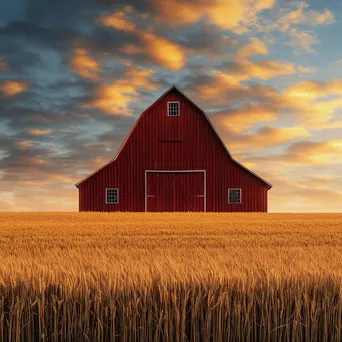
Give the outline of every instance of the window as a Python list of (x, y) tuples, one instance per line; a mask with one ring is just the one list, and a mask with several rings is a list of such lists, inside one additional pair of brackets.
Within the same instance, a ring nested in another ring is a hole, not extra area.
[(241, 189), (228, 189), (228, 203), (241, 203)]
[(106, 191), (106, 203), (109, 204), (115, 204), (119, 203), (119, 189), (117, 188), (107, 188)]
[(180, 116), (180, 104), (177, 100), (177, 102), (168, 102), (168, 116)]

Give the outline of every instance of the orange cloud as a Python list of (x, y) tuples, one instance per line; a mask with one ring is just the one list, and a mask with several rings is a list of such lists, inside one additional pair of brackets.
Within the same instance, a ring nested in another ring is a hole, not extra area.
[(141, 89), (146, 89), (152, 91), (157, 90), (157, 84), (151, 81), (150, 78), (155, 72), (154, 70), (135, 67), (127, 63), (126, 66), (128, 68), (124, 78), (116, 81), (111, 84), (106, 84), (96, 87), (95, 92), (97, 99), (93, 102), (84, 106), (85, 107), (95, 107), (111, 115), (130, 115), (131, 113), (129, 106), (132, 101), (137, 100), (133, 97), (137, 96)]
[[(37, 211), (59, 211), (63, 212), (70, 211), (77, 211), (78, 207), (78, 195), (73, 187), (68, 188), (63, 186), (63, 182), (54, 181), (52, 185), (49, 181), (44, 180), (40, 181), (34, 180), (36, 181), (18, 181), (9, 184), (11, 192), (8, 192), (9, 195), (0, 199), (0, 211), (32, 212)], [(27, 190), (28, 195), (23, 194), (23, 187)], [(36, 190), (43, 187), (44, 191), (38, 191)], [(74, 180), (73, 182), (70, 184), (74, 184)]]
[(136, 54), (144, 52), (144, 49), (141, 47), (135, 45), (129, 44), (120, 49), (120, 51), (121, 51), (127, 54)]
[(41, 129), (37, 128), (39, 129), (31, 129), (27, 131), (29, 134), (34, 135), (45, 135), (50, 133), (53, 131), (50, 129)]
[(102, 25), (116, 29), (128, 32), (135, 32), (136, 30), (136, 26), (128, 20), (127, 20), (125, 12), (118, 12), (118, 13), (107, 15), (100, 18)]
[(268, 50), (267, 46), (264, 42), (257, 38), (250, 38), (250, 43), (244, 46), (238, 51), (237, 56), (239, 58), (243, 58), (252, 56), (257, 55), (268, 55)]
[(44, 165), (48, 162), (46, 160), (41, 158), (35, 157), (26, 156), (22, 158), (27, 166), (28, 167), (33, 166)]
[[(342, 109), (342, 79), (335, 78), (327, 81), (306, 81), (291, 85), (288, 89), (281, 93), (274, 91), (268, 87), (258, 87), (258, 90), (250, 86), (246, 86), (242, 84), (242, 80), (246, 80), (255, 75), (262, 79), (272, 76), (272, 70), (265, 69), (265, 74), (258, 74), (254, 71), (244, 75), (216, 72), (216, 77), (205, 84), (195, 85), (193, 90), (205, 101), (211, 100), (215, 101), (215, 105), (228, 105), (231, 101), (228, 94), (232, 94), (234, 101), (254, 101), (254, 104), (245, 106), (239, 109), (229, 110), (220, 114), (221, 119), (220, 123), (228, 128), (233, 129), (238, 132), (251, 127), (252, 123), (264, 122), (266, 117), (269, 120), (276, 120), (281, 113), (296, 122), (312, 130), (317, 130), (342, 127), (342, 121), (334, 119), (337, 111)], [(295, 71), (299, 72), (299, 68), (289, 66), (289, 72)], [(235, 114), (237, 116), (237, 122), (233, 122)], [(256, 116), (252, 113), (260, 113)], [(214, 114), (213, 119), (218, 116)], [(252, 99), (256, 96), (255, 100)]]
[(308, 67), (300, 66), (301, 65), (297, 66), (297, 72), (302, 74), (309, 73), (315, 73), (317, 72), (317, 68), (313, 67)]
[(286, 150), (286, 154), (289, 155), (298, 162), (302, 163), (319, 164), (327, 164), (341, 163), (342, 159), (342, 140), (329, 140), (331, 141), (319, 142), (313, 142), (305, 141), (293, 144)]
[(311, 175), (307, 177), (303, 177), (300, 181), (298, 185), (299, 186), (305, 188), (312, 188), (310, 187), (321, 188), (326, 189), (330, 187), (334, 187), (336, 179), (337, 178), (332, 176), (326, 175), (322, 175), (316, 174), (318, 175)]
[[(298, 68), (295, 64), (291, 63), (268, 60), (256, 62), (251, 62), (247, 60), (243, 61), (234, 63), (228, 67), (226, 72), (215, 70), (214, 69), (212, 78), (210, 81), (204, 84), (195, 85), (194, 88), (195, 92), (204, 100), (214, 99), (218, 103), (227, 101), (227, 96), (229, 96), (229, 92), (238, 91), (244, 91), (246, 98), (252, 92), (251, 87), (243, 85), (243, 82), (254, 78), (264, 80), (271, 79), (280, 76), (297, 74)], [(273, 94), (266, 94), (272, 97), (273, 97)], [(265, 86), (264, 91), (268, 91)]]
[(240, 79), (240, 81), (247, 80), (253, 78), (257, 78), (262, 80), (266, 80), (271, 79), (278, 76), (287, 75), (291, 75), (296, 73), (296, 66), (292, 63), (268, 60), (263, 60), (265, 61), (260, 61), (255, 63), (246, 61), (246, 62), (241, 63), (241, 71), (237, 70), (234, 75)]
[(9, 70), (9, 67), (5, 59), (1, 57), (0, 58), (0, 72), (7, 71)]
[(20, 81), (11, 80), (7, 80), (1, 83), (0, 86), (0, 91), (4, 93), (6, 96), (11, 97), (23, 92), (28, 88), (28, 84), (26, 82)]
[(203, 101), (214, 100), (218, 104), (224, 104), (228, 102), (226, 95), (229, 91), (248, 89), (237, 82), (234, 83), (233, 77), (230, 84), (219, 78), (214, 78), (206, 84), (202, 84), (194, 85), (194, 91)]
[(327, 81), (306, 81), (290, 86), (282, 95), (280, 102), (280, 108), (291, 110), (297, 121), (307, 124), (310, 128), (314, 128), (318, 129), (327, 128), (341, 127), (342, 122), (329, 122), (333, 117), (336, 110), (342, 108), (342, 79), (335, 78)]
[(277, 120), (276, 111), (272, 108), (265, 106), (259, 106), (251, 105), (245, 107), (229, 111), (211, 115), (211, 120), (219, 127), (223, 127), (226, 131), (231, 132), (238, 133), (243, 131), (253, 126), (254, 124), (264, 122), (273, 122)]
[[(66, 175), (60, 174), (54, 174), (56, 175), (51, 175), (50, 180), (52, 182), (58, 182), (70, 184), (74, 184), (78, 181), (79, 177), (71, 177)], [(106, 163), (104, 162), (102, 165), (103, 165)]]
[(334, 13), (329, 10), (325, 9), (324, 13), (322, 13), (315, 15), (311, 16), (310, 21), (311, 24), (314, 25), (331, 24), (335, 22)]
[[(244, 1), (226, 0), (228, 1), (214, 0), (210, 1), (208, 0), (200, 1), (166, 0), (162, 1), (156, 0), (152, 0), (152, 2), (154, 9), (157, 13), (157, 19), (167, 24), (172, 23), (172, 25), (194, 24), (204, 18), (210, 24), (214, 24), (223, 29), (231, 29), (241, 30), (241, 25), (254, 18), (261, 11), (272, 8), (274, 4), (275, 0), (248, 0)], [(170, 15), (172, 12), (172, 19), (170, 22)]]
[(292, 143), (282, 154), (271, 154), (263, 156), (252, 155), (245, 157), (249, 162), (253, 162), (257, 164), (271, 162), (280, 162), (301, 165), (327, 165), (340, 164), (342, 161), (342, 139), (332, 139), (334, 140), (320, 142), (314, 141), (301, 141)]
[(302, 98), (297, 101), (296, 103), (294, 98), (292, 103), (290, 102), (286, 105), (286, 103), (282, 106), (287, 106), (293, 110), (294, 114), (299, 113), (296, 117), (298, 122), (306, 123), (310, 127), (318, 129), (327, 128), (336, 128), (341, 127), (341, 121), (333, 122), (329, 122), (334, 116), (335, 111), (342, 108), (342, 98), (332, 100), (328, 100), (320, 102), (318, 101)]
[[(173, 71), (177, 71), (183, 68), (186, 61), (186, 53), (182, 47), (182, 46), (170, 40), (155, 34), (150, 30), (145, 31), (137, 29), (136, 25), (131, 22), (126, 18), (127, 13), (121, 12), (106, 16), (101, 17), (100, 20), (103, 25), (122, 31), (133, 33), (141, 39), (141, 46), (135, 46), (131, 44), (127, 45), (120, 50), (123, 52), (129, 54), (135, 54), (144, 52), (150, 56), (152, 60), (161, 66)], [(129, 11), (132, 11), (131, 7)]]
[(78, 74), (82, 77), (93, 80), (99, 80), (99, 76), (98, 73), (100, 70), (100, 65), (95, 59), (90, 56), (89, 57), (89, 52), (83, 49), (76, 49), (75, 54), (76, 55), (72, 57), (71, 62), (71, 66), (73, 67), (73, 71)]
[(320, 181), (314, 182), (306, 182), (307, 178), (301, 179), (302, 177), (300, 175), (292, 177), (271, 177), (273, 186), (272, 191), (270, 194), (270, 200), (269, 211), (282, 212), (300, 212), (304, 213), (311, 212), (340, 212), (340, 204), (342, 200), (342, 192), (337, 190), (336, 187), (332, 187), (325, 185), (325, 188)]
[(96, 157), (93, 161), (93, 162), (95, 165), (95, 167), (100, 167), (106, 164), (108, 161), (107, 159), (102, 157), (103, 156), (98, 156), (100, 157)]
[(17, 141), (16, 144), (17, 148), (21, 150), (24, 150), (28, 148), (33, 146), (34, 144), (33, 142), (29, 141)]
[(183, 68), (186, 61), (186, 54), (181, 46), (165, 38), (159, 37), (150, 32), (142, 32), (141, 36), (144, 46), (144, 47), (153, 60), (160, 65), (169, 69), (173, 71), (178, 71)]
[(306, 81), (298, 83), (290, 87), (289, 88), (285, 95), (299, 100), (303, 98), (306, 99), (315, 99), (326, 96), (331, 95), (342, 95), (342, 79), (336, 78), (326, 81)]
[(281, 144), (291, 141), (297, 138), (301, 138), (310, 136), (310, 134), (305, 128), (300, 126), (286, 127), (270, 127), (266, 126), (261, 128), (254, 134), (249, 134), (243, 135), (234, 139), (229, 139), (228, 135), (228, 146), (239, 147), (239, 148), (244, 147), (255, 148), (275, 146)]

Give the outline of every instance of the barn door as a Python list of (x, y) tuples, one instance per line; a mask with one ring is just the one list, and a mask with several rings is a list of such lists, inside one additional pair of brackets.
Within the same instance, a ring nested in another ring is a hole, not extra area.
[(146, 171), (146, 197), (145, 199), (146, 211), (155, 212), (161, 212), (166, 211), (171, 212), (178, 211), (176, 212), (192, 211), (196, 212), (205, 211), (204, 171), (194, 172), (188, 172), (184, 171), (180, 172), (154, 172)]

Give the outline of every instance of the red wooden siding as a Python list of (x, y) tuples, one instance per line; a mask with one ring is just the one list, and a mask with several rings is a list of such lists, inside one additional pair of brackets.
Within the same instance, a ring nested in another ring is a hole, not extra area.
[(156, 212), (169, 211), (176, 211), (180, 212), (185, 211), (190, 211), (201, 212), (205, 211), (205, 172), (146, 172), (146, 200), (145, 207), (146, 211)]
[[(79, 184), (79, 211), (145, 211), (145, 170), (205, 170), (206, 194), (206, 211), (242, 212), (267, 211), (267, 192), (270, 187), (265, 182), (242, 167), (231, 158), (217, 135), (203, 113), (190, 101), (174, 87), (141, 115), (132, 131), (122, 147), (116, 159)], [(177, 178), (177, 186), (183, 187), (187, 192), (203, 190), (198, 185), (200, 177), (204, 177), (202, 172), (191, 176), (187, 173), (176, 175), (172, 173), (166, 175), (147, 173), (148, 191), (161, 191), (163, 199), (166, 195), (167, 186), (160, 188), (160, 183), (169, 181), (173, 183)], [(171, 211), (178, 210), (182, 211), (188, 209), (180, 199), (175, 199), (173, 192), (171, 198), (160, 204), (153, 204), (153, 199), (148, 199), (148, 208), (170, 208)], [(105, 204), (105, 188), (119, 188), (119, 204)], [(242, 204), (228, 204), (228, 188), (242, 188)], [(180, 101), (180, 116), (167, 116), (167, 105), (167, 101)], [(202, 211), (200, 199), (197, 204), (193, 203), (197, 211)], [(173, 201), (178, 204), (169, 204)]]

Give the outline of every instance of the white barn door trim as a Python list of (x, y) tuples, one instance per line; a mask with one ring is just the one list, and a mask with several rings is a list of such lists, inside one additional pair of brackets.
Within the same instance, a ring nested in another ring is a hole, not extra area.
[(154, 195), (148, 195), (147, 192), (147, 173), (197, 173), (202, 172), (204, 175), (204, 194), (202, 195), (197, 195), (197, 197), (204, 197), (204, 212), (206, 212), (206, 170), (145, 170), (145, 212), (149, 211), (148, 210), (147, 205), (148, 201), (148, 197), (154, 197)]

